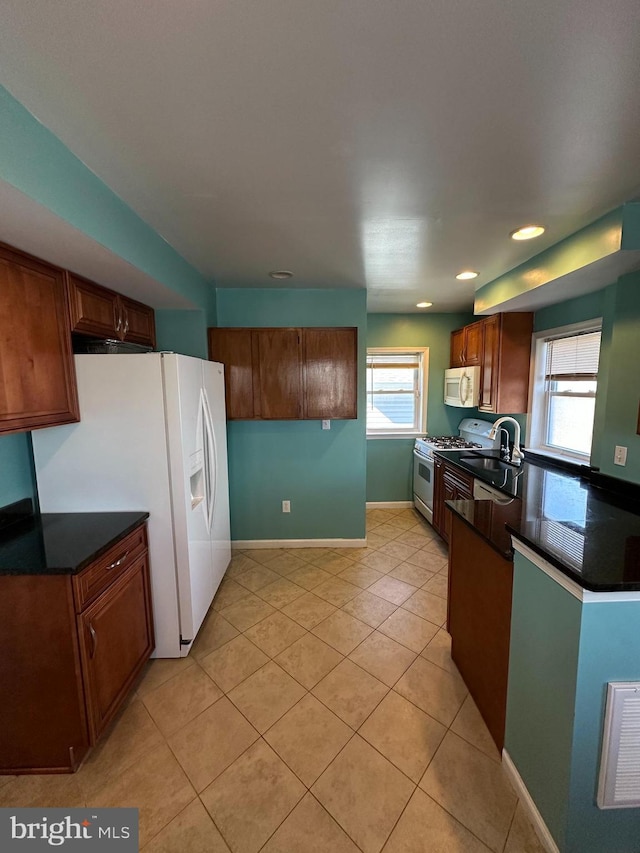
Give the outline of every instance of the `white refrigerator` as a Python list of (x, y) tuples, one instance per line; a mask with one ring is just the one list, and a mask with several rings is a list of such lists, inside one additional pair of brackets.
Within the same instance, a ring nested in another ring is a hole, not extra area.
[(223, 364), (170, 353), (75, 355), (81, 422), (32, 432), (40, 508), (43, 513), (147, 510), (152, 592), (156, 642), (155, 657), (174, 658), (187, 656), (230, 561), (230, 532)]

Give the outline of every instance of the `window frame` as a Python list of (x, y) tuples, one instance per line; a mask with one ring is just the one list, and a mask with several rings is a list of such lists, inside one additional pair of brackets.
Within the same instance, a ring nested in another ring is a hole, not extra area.
[[(602, 332), (602, 316), (590, 320), (536, 332), (532, 335), (532, 351), (527, 422), (527, 449), (534, 453), (552, 458), (585, 465), (590, 465), (591, 453), (584, 454), (572, 449), (563, 449), (556, 446), (546, 444), (546, 429), (550, 396), (546, 390), (546, 343), (551, 340), (569, 337), (590, 332)], [(564, 394), (556, 392), (559, 396), (574, 397), (591, 397), (591, 394)], [(597, 387), (594, 396), (597, 401)]]
[[(365, 413), (366, 439), (378, 440), (419, 437), (426, 433), (429, 365), (429, 347), (367, 347), (366, 356), (373, 355), (405, 355), (416, 354), (420, 363), (418, 382), (418, 389), (419, 401), (417, 405), (417, 411), (419, 415), (418, 429), (403, 430), (395, 429), (370, 431)], [(367, 367), (365, 361), (365, 377)]]

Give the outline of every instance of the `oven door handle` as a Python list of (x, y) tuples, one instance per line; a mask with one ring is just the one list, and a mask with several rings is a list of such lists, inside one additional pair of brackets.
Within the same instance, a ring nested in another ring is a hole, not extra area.
[(414, 457), (425, 462), (429, 463), (433, 463), (433, 457), (427, 456), (414, 449), (413, 452)]

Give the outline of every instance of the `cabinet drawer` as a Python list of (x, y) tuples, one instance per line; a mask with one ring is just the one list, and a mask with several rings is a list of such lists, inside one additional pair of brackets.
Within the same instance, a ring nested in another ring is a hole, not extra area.
[(128, 568), (141, 553), (147, 548), (146, 525), (142, 525), (127, 536), (119, 541), (102, 556), (73, 578), (74, 596), (77, 613), (82, 610)]
[(444, 475), (445, 484), (448, 484), (458, 492), (467, 493), (471, 498), (473, 491), (473, 479), (462, 472), (459, 471), (448, 466), (445, 466)]

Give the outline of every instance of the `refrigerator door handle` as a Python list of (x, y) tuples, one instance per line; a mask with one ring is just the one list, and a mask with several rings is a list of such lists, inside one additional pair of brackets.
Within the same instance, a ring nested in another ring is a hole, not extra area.
[(205, 509), (207, 528), (211, 531), (216, 499), (216, 478), (215, 473), (217, 461), (215, 440), (212, 419), (206, 393), (202, 388), (201, 397), (202, 430), (204, 461), (205, 501)]

